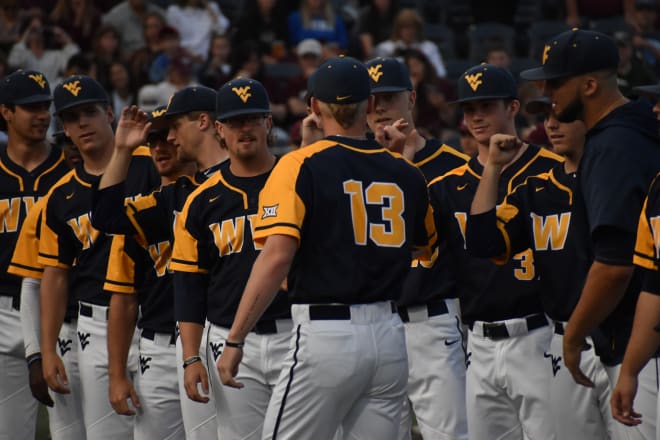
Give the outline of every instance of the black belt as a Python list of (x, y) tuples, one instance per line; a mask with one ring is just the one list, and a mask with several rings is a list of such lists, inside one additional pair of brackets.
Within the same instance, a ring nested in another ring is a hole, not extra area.
[[(492, 339), (500, 339), (509, 338), (510, 336), (505, 323), (491, 323), (485, 322), (482, 324), (483, 330), (483, 336)], [(527, 325), (527, 330), (529, 331), (543, 327), (549, 324), (544, 314), (535, 314), (525, 318)], [(471, 324), (469, 328), (473, 329), (473, 324)]]
[[(443, 315), (448, 313), (448, 309), (445, 300), (440, 300), (431, 302), (430, 302), (422, 306), (427, 308), (428, 317)], [(416, 306), (405, 307), (407, 306), (399, 306), (397, 309), (402, 321), (408, 323), (410, 320), (408, 309)]]
[(252, 331), (257, 334), (262, 335), (274, 334), (278, 333), (277, 325), (276, 324), (276, 320), (266, 320), (262, 321), (258, 321)]
[[(79, 303), (79, 314), (82, 316), (89, 317), (93, 317), (93, 307), (87, 304)], [(109, 314), (109, 308), (110, 307), (106, 308), (105, 318), (107, 321)]]
[(554, 333), (560, 335), (564, 335), (564, 328), (563, 323), (555, 321), (554, 324)]
[(1, 295), (0, 293), (0, 296), (4, 296), (11, 297), (12, 301), (12, 308), (18, 311), (20, 311), (20, 293), (18, 296), (8, 295)]
[[(351, 314), (350, 305), (313, 304), (315, 305), (309, 305), (309, 316), (310, 320), (351, 320)], [(395, 304), (391, 302), (391, 309), (392, 313), (397, 313), (397, 309)]]
[(157, 332), (153, 330), (147, 329), (143, 329), (141, 333), (141, 337), (142, 337), (149, 340), (154, 341), (156, 333), (161, 333), (168, 334), (170, 335), (170, 339), (169, 343), (173, 345), (176, 344), (176, 331), (170, 332)]

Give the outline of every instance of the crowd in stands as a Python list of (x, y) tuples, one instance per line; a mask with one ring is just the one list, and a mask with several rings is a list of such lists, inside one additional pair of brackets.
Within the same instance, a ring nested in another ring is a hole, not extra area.
[[(513, 0), (500, 2), (433, 0), (119, 0), (4, 0), (0, 5), (0, 78), (19, 68), (42, 71), (53, 86), (71, 74), (90, 74), (106, 87), (116, 113), (128, 104), (136, 104), (147, 111), (164, 104), (175, 91), (194, 83), (217, 88), (230, 79), (238, 76), (258, 78), (267, 88), (271, 96), (277, 146), (286, 147), (300, 142), (298, 122), (305, 114), (307, 79), (324, 59), (342, 53), (364, 60), (379, 56), (399, 56), (407, 63), (417, 95), (416, 125), (424, 135), (437, 137), (460, 148), (462, 142), (461, 116), (455, 104), (455, 81), (465, 69), (482, 61), (508, 68), (515, 74), (539, 61), (547, 38), (573, 26), (597, 29), (614, 37), (620, 49), (619, 77), (621, 90), (630, 98), (634, 86), (655, 83), (660, 72), (660, 0)], [(530, 140), (547, 145), (543, 130), (534, 116), (521, 113), (518, 129)], [(521, 83), (521, 100), (534, 98), (540, 91), (532, 84)]]

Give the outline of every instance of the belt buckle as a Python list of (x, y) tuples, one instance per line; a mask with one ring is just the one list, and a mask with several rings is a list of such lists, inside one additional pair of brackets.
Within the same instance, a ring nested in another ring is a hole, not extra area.
[(491, 339), (503, 339), (508, 337), (508, 331), (506, 328), (505, 324), (501, 323), (483, 323), (482, 327), (484, 336)]

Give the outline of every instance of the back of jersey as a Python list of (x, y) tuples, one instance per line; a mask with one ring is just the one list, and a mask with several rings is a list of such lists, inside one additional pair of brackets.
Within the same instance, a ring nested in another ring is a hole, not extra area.
[(289, 274), (289, 287), (294, 303), (334, 303), (355, 304), (397, 299), (400, 295), (404, 278), (410, 266), (410, 259), (414, 248), (431, 248), (436, 238), (424, 179), (421, 172), (404, 159), (389, 152), (373, 141), (331, 136), (324, 140), (289, 154), (278, 163), (260, 196), (260, 213), (254, 239), (261, 242), (269, 235), (280, 234), (294, 236), (299, 240), (300, 246)]

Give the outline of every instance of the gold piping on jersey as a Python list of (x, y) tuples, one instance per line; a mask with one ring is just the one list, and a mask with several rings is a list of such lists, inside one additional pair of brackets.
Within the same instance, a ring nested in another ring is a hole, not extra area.
[(63, 152), (61, 152), (59, 157), (57, 161), (50, 167), (44, 171), (38, 176), (37, 177), (34, 182), (33, 189), (35, 191), (37, 191), (39, 182), (41, 178), (49, 173), (62, 163), (65, 160)]
[(47, 198), (43, 197), (35, 203), (33, 207), (29, 212), (21, 228), (7, 272), (20, 277), (28, 277), (41, 279), (43, 275), (43, 266), (38, 263), (38, 256), (39, 238), (38, 240), (39, 217), (43, 209), (46, 204)]
[(126, 237), (122, 235), (114, 235), (112, 239), (111, 249), (109, 254), (105, 280), (103, 289), (111, 292), (129, 294), (136, 294), (135, 281), (135, 263), (124, 250)]
[(24, 185), (23, 180), (21, 176), (9, 170), (4, 163), (0, 160), (0, 168), (9, 175), (10, 175), (16, 178), (19, 182), (19, 189), (22, 193), (24, 190)]
[(654, 231), (649, 223), (646, 212), (647, 213), (648, 195), (644, 202), (639, 220), (636, 240), (633, 258), (633, 264), (651, 270), (658, 270), (656, 246)]
[(446, 145), (447, 144), (442, 144), (442, 146), (432, 154), (428, 157), (418, 162), (413, 163), (418, 167), (420, 167), (431, 161), (439, 156), (444, 153), (453, 155), (458, 157), (468, 162), (470, 158), (467, 154), (462, 153), (455, 149)]

